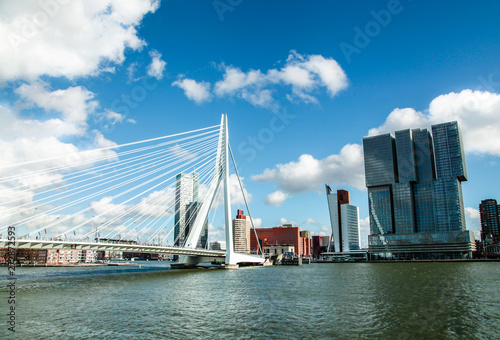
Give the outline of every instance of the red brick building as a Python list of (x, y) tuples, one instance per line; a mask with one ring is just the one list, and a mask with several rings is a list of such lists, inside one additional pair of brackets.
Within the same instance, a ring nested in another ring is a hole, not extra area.
[[(309, 231), (301, 232), (299, 227), (295, 227), (289, 223), (282, 226), (270, 228), (255, 228), (257, 236), (263, 248), (268, 245), (293, 245), (295, 248), (296, 255), (303, 257), (311, 257), (312, 241)], [(257, 251), (259, 247), (254, 233), (251, 233), (250, 240), (250, 247), (252, 251)]]

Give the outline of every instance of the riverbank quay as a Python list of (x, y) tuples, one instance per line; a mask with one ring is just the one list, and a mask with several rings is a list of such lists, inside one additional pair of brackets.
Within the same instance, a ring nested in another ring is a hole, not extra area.
[(425, 260), (375, 260), (353, 261), (337, 261), (325, 260), (315, 259), (310, 261), (313, 263), (425, 263), (444, 262), (448, 263), (453, 262), (500, 262), (500, 259), (447, 259)]
[[(48, 264), (42, 263), (44, 264), (16, 264), (15, 267), (90, 267), (111, 266), (136, 266), (139, 264), (135, 263), (93, 263), (71, 264)], [(0, 264), (0, 267), (6, 267), (9, 265), (5, 264)]]

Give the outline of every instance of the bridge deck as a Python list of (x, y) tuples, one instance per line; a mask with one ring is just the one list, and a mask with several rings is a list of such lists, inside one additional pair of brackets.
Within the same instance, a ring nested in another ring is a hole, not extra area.
[(226, 252), (222, 250), (214, 250), (200, 249), (182, 248), (170, 246), (153, 245), (131, 244), (106, 243), (102, 242), (97, 243), (93, 242), (64, 241), (46, 240), (17, 240), (14, 242), (10, 242), (6, 239), (0, 239), (0, 248), (6, 248), (8, 247), (24, 249), (59, 249), (115, 251), (136, 252), (150, 252), (177, 255), (197, 256), (220, 257), (225, 257)]

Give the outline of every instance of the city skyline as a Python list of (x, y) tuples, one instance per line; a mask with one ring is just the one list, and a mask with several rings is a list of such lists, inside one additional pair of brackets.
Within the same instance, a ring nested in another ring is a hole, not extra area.
[[(367, 3), (300, 3), (253, 1), (218, 7), (211, 2), (186, 1), (182, 2), (130, 1), (126, 7), (112, 1), (67, 3), (55, 1), (7, 2), (0, 4), (1, 43), (8, 48), (0, 50), (0, 80), (2, 84), (0, 106), (0, 158), (3, 165), (28, 162), (40, 157), (68, 153), (68, 158), (79, 157), (84, 150), (172, 134), (217, 124), (220, 113), (228, 113), (230, 140), (249, 198), (255, 226), (270, 227), (292, 222), (319, 235), (331, 235), (327, 204), (324, 199), (323, 184), (329, 182), (334, 190), (346, 188), (359, 208), (362, 246), (366, 246), (369, 226), (368, 198), (364, 184), (362, 138), (403, 129), (429, 128), (435, 124), (456, 120), (462, 128), (469, 181), (462, 186), (467, 229), (480, 238), (479, 204), (483, 199), (500, 197), (500, 185), (493, 180), (499, 169), (500, 143), (500, 71), (497, 60), (499, 54), (497, 20), (500, 4), (486, 1), (480, 7), (464, 1), (439, 3), (402, 1), (379, 1)], [(219, 216), (210, 227), (210, 241), (224, 240)], [(2, 168), (1, 176), (9, 176), (9, 170)], [(233, 200), (235, 209), (244, 203)]]

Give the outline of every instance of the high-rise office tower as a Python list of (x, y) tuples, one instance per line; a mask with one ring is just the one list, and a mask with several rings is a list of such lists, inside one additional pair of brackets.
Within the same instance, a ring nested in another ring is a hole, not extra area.
[(495, 199), (488, 199), (481, 201), (479, 207), (481, 226), (481, 241), (487, 241), (500, 242), (500, 206)]
[(350, 195), (349, 191), (339, 190), (335, 193), (333, 193), (330, 187), (326, 184), (327, 199), (329, 208), (334, 248), (334, 252), (347, 252), (360, 249), (359, 236), (359, 207), (350, 204)]
[(233, 234), (233, 243), (235, 252), (244, 253), (250, 253), (250, 234), (251, 228), (250, 224), (251, 224), (249, 216), (245, 216), (243, 211), (238, 209), (236, 218), (232, 220)]
[[(199, 175), (194, 172), (190, 174), (179, 173), (176, 177), (175, 208), (174, 245), (179, 246), (183, 246), (189, 231), (189, 225), (193, 222), (197, 212), (196, 205), (191, 206), (191, 203), (198, 203), (198, 197)], [(206, 232), (202, 231), (202, 235)]]
[(449, 122), (432, 126), (432, 137), (427, 129), (409, 129), (395, 132), (395, 137), (389, 134), (363, 138), (366, 184), (368, 191), (370, 222), (369, 251), (372, 257), (411, 258), (461, 258), (471, 256), (475, 247), (473, 234), (465, 229), (465, 218), (462, 195), (461, 182), (467, 180), (467, 176), (461, 135), (457, 122)]

